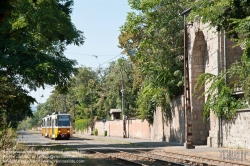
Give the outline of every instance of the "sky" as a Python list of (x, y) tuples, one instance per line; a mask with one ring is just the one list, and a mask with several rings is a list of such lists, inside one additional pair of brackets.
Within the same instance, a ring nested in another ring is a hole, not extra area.
[[(120, 52), (121, 54), (122, 50), (118, 48), (118, 37), (120, 33), (120, 27), (125, 23), (127, 14), (131, 10), (126, 0), (74, 0), (73, 12), (71, 16), (72, 21), (75, 26), (79, 30), (83, 31), (85, 39), (85, 43), (81, 46), (68, 46), (65, 52), (65, 56), (70, 59), (74, 59), (78, 61), (78, 66), (82, 66), (91, 67), (95, 70), (99, 67), (103, 68), (108, 67), (110, 61), (113, 61), (121, 57)], [(44, 103), (48, 99), (51, 94), (53, 87), (47, 86), (44, 90), (41, 88), (36, 91), (30, 92), (30, 95), (36, 99), (38, 103)]]

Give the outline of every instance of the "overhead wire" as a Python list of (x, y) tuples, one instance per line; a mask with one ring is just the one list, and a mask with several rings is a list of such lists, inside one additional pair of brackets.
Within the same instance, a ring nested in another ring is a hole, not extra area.
[(123, 54), (120, 54), (116, 56), (103, 63), (99, 65), (99, 67), (105, 64), (118, 57), (122, 55)]
[(100, 64), (98, 60), (98, 56), (96, 55), (91, 55), (94, 56), (96, 59), (99, 66)]
[(70, 52), (66, 52), (64, 53), (74, 54), (81, 55), (92, 56), (96, 57), (94, 56), (117, 56), (115, 55), (110, 55), (112, 54), (109, 55), (105, 54), (107, 55), (103, 55), (99, 54), (101, 55), (93, 54), (86, 54), (78, 53)]
[[(99, 66), (99, 67), (107, 63), (121, 55), (123, 54), (115, 55), (106, 55), (108, 54), (104, 55), (90, 54), (75, 53), (73, 52), (64, 52), (67, 53), (81, 55), (90, 56), (95, 57)], [(101, 64), (100, 63), (98, 59), (99, 56), (116, 56), (112, 58), (105, 62)]]

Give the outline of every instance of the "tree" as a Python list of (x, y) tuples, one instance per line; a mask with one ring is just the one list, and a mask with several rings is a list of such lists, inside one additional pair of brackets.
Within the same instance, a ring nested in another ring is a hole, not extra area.
[(136, 102), (135, 103), (137, 96), (137, 90), (133, 89), (134, 75), (134, 67), (131, 61), (122, 57), (123, 58), (119, 58), (116, 62), (111, 62), (109, 67), (104, 71), (104, 75), (101, 86), (102, 90), (102, 94), (103, 92), (105, 94), (105, 98), (100, 98), (100, 104), (98, 105), (102, 105), (103, 112), (106, 116), (109, 114), (109, 110), (113, 108), (117, 108), (122, 109), (122, 96), (121, 89), (122, 91), (122, 86), (123, 84), (124, 92), (124, 103), (125, 115), (129, 117), (134, 116), (135, 116)]
[[(119, 39), (120, 46), (129, 57), (137, 69), (136, 74), (140, 78), (135, 80), (138, 82), (133, 85), (141, 85), (140, 95), (138, 99), (141, 103), (147, 103), (151, 101), (148, 106), (139, 104), (139, 110), (145, 110), (152, 115), (146, 117), (152, 117), (156, 106), (163, 106), (167, 99), (171, 99), (178, 95), (183, 93), (183, 18), (178, 14), (183, 10), (183, 6), (185, 1), (167, 0), (149, 1), (151, 0), (129, 0), (130, 7), (138, 12), (129, 12), (125, 23), (121, 28), (121, 32)], [(163, 94), (161, 95), (146, 95), (151, 94), (151, 90), (158, 94)], [(145, 118), (152, 122), (152, 119)]]
[(76, 117), (77, 119), (86, 118), (90, 118), (91, 114), (91, 111), (94, 115), (95, 111), (95, 105), (97, 97), (97, 90), (99, 83), (98, 76), (97, 74), (92, 68), (88, 67), (80, 67), (79, 69), (78, 67), (78, 72), (75, 76), (71, 78), (70, 83), (70, 88), (71, 94), (74, 99), (80, 103), (76, 105), (77, 113)]
[[(10, 114), (13, 114), (19, 111), (21, 115), (23, 111), (28, 112), (27, 115), (33, 115), (28, 105), (35, 102), (33, 98), (29, 96), (24, 87), (28, 87), (31, 90), (36, 90), (39, 86), (44, 88), (45, 84), (52, 85), (57, 85), (58, 90), (64, 90), (70, 77), (76, 70), (74, 67), (76, 61), (66, 58), (63, 53), (67, 45), (72, 44), (79, 45), (83, 44), (84, 40), (82, 32), (76, 29), (72, 23), (70, 17), (72, 10), (73, 0), (56, 0), (52, 1), (44, 0), (6, 0), (1, 2), (0, 15), (0, 78), (8, 83), (8, 88), (17, 89), (21, 89), (18, 93), (14, 90), (11, 97), (7, 96), (1, 102), (1, 112), (6, 111)], [(11, 107), (11, 109), (7, 109), (2, 107), (11, 101), (20, 107)], [(24, 105), (16, 97), (21, 93), (22, 97), (27, 99)], [(1, 83), (1, 88), (7, 89)]]

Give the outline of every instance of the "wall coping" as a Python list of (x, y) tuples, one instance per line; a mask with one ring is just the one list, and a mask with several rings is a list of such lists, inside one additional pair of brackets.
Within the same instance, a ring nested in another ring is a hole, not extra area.
[(246, 108), (242, 109), (237, 109), (236, 113), (237, 111), (237, 113), (240, 112), (250, 112), (250, 108)]

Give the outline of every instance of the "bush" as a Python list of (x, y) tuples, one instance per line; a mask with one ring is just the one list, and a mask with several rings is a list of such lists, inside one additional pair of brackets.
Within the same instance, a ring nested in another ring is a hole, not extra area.
[(97, 127), (94, 131), (94, 135), (97, 136), (98, 135), (98, 131)]
[(85, 131), (83, 130), (88, 129), (90, 120), (88, 119), (78, 119), (80, 120), (76, 120), (75, 125), (76, 132), (77, 131)]

